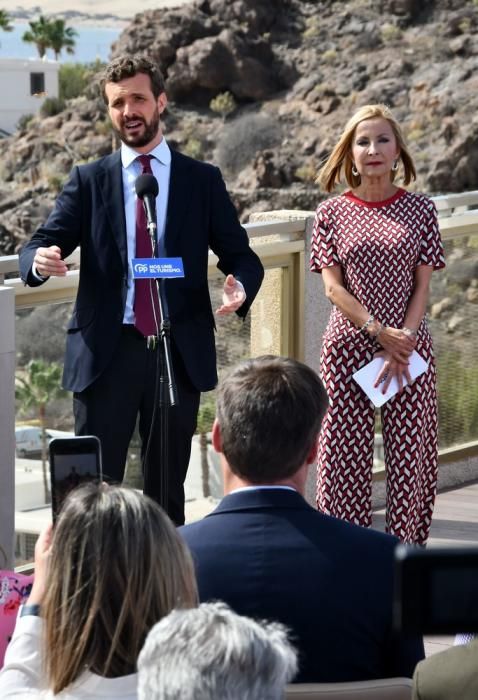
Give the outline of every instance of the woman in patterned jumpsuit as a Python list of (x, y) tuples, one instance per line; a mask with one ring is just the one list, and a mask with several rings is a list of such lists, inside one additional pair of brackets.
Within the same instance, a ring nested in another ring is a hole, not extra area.
[[(401, 162), (405, 186), (415, 179), (415, 169), (398, 124), (385, 105), (369, 105), (360, 109), (348, 122), (340, 139), (319, 174), (318, 182), (331, 193), (343, 172), (351, 190), (323, 202), (317, 209), (312, 240), (311, 269), (322, 274), (326, 295), (334, 306), (322, 341), (321, 374), (329, 396), (329, 409), (323, 421), (319, 444), (317, 501), (319, 510), (364, 526), (370, 526), (372, 518), (371, 498), (375, 407), (352, 378), (352, 374), (380, 354), (384, 357), (384, 364), (375, 381), (385, 391), (394, 376), (402, 389), (381, 408), (387, 484), (386, 529), (405, 542), (425, 544), (429, 534), (437, 484), (437, 421), (436, 376), (432, 342), (425, 314), (432, 270), (445, 267), (434, 202), (423, 195), (409, 192), (395, 185), (394, 181)], [(429, 363), (428, 370), (409, 385), (408, 361), (413, 348)]]

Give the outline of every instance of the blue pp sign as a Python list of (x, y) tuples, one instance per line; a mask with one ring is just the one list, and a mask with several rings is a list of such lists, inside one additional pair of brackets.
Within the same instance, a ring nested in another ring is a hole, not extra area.
[(133, 279), (153, 278), (171, 278), (184, 277), (184, 271), (182, 258), (133, 258), (132, 263)]

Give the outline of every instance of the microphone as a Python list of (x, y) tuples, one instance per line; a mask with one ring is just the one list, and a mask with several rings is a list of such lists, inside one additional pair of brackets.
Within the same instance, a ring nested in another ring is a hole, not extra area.
[(135, 182), (135, 188), (138, 199), (139, 198), (143, 201), (147, 222), (147, 227), (150, 233), (154, 232), (156, 228), (156, 213), (155, 200), (158, 194), (159, 190), (158, 182), (154, 175), (146, 173), (138, 176)]

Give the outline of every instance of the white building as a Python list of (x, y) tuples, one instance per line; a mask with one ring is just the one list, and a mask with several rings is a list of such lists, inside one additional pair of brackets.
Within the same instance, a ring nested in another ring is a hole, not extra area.
[(59, 63), (53, 60), (34, 58), (29, 59), (11, 58), (0, 58), (0, 93), (2, 97), (0, 104), (0, 129), (10, 133), (14, 132), (19, 120), (23, 115), (32, 114), (37, 114), (44, 100), (48, 97), (58, 97), (59, 91), (59, 81), (58, 77)]

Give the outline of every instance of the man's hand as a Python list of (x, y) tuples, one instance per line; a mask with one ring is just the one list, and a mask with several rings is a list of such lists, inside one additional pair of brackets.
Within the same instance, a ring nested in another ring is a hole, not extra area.
[(36, 251), (33, 262), (34, 267), (37, 274), (42, 277), (61, 276), (65, 276), (67, 271), (67, 266), (61, 256), (61, 249), (55, 245), (48, 247), (39, 247)]
[(216, 314), (223, 315), (236, 311), (244, 302), (246, 298), (246, 294), (243, 285), (239, 281), (235, 279), (233, 275), (229, 273), (224, 283), (223, 298), (222, 296), (223, 305), (216, 310)]

